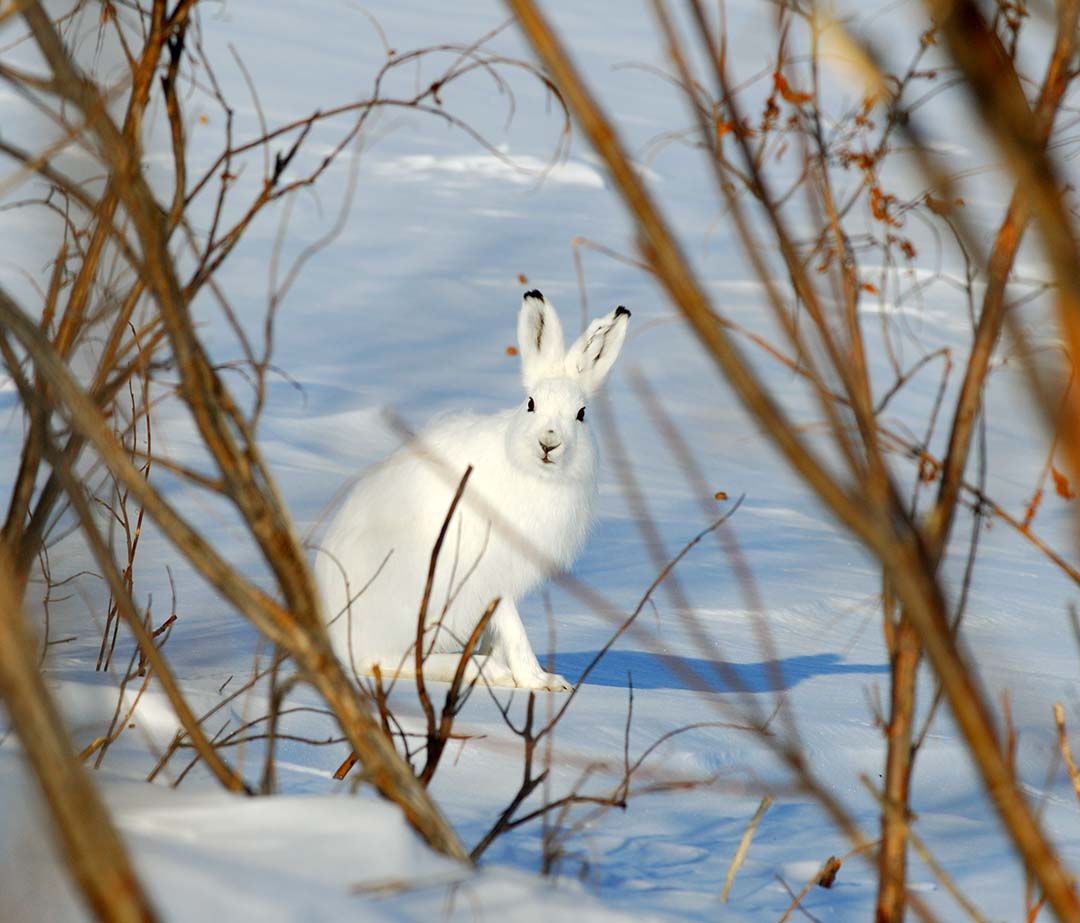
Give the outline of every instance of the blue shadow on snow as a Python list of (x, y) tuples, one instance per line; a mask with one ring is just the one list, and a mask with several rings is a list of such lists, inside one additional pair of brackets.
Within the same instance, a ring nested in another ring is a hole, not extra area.
[[(786, 690), (813, 676), (845, 674), (887, 674), (888, 664), (867, 664), (847, 663), (839, 655), (830, 653), (799, 656), (754, 663), (727, 663), (695, 658), (635, 651), (612, 650), (607, 653), (588, 676), (585, 684), (627, 688), (627, 673), (632, 675), (634, 689), (664, 689), (721, 692), (747, 691), (754, 693)], [(575, 683), (597, 653), (593, 651), (555, 654), (555, 669)]]

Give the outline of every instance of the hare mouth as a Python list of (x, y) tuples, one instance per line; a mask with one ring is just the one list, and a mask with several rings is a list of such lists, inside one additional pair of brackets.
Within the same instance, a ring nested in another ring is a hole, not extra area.
[(549, 445), (541, 439), (539, 443), (542, 454), (540, 458), (541, 462), (546, 465), (554, 464), (555, 460), (551, 455), (562, 446), (562, 441)]

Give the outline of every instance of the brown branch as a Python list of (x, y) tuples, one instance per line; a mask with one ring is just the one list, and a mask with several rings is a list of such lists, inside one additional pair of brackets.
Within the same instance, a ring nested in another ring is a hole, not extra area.
[(72, 427), (91, 443), (113, 473), (196, 569), (246, 616), (271, 641), (288, 650), (332, 708), (379, 791), (402, 806), (407, 818), (437, 847), (460, 859), (466, 856), (449, 827), (367, 711), (333, 655), (324, 631), (301, 625), (273, 599), (244, 579), (148, 484), (108, 428), (100, 412), (75, 381), (67, 367), (15, 303), (0, 288), (0, 320), (30, 354), (66, 410)]
[[(116, 606), (158, 679), (184, 730), (188, 734), (214, 774), (227, 789), (234, 791), (246, 791), (246, 787), (238, 775), (219, 758), (203, 734), (199, 723), (190, 709), (168, 664), (156, 646), (150, 632), (144, 625), (131, 597), (129, 588), (119, 570), (100, 531), (84, 491), (84, 484), (73, 472), (51, 441), (46, 440), (43, 453), (63, 483), (68, 497), (81, 524), (92, 554), (110, 589)], [(27, 407), (33, 407), (39, 399), (20, 375), (14, 378)], [(0, 338), (0, 347), (7, 348), (6, 339)], [(5, 297), (0, 290), (0, 312)], [(150, 489), (145, 479), (137, 475), (139, 481)]]
[[(414, 653), (414, 665), (417, 694), (426, 718), (429, 747), (436, 736), (436, 723), (435, 712), (426, 688), (423, 672), (423, 664), (425, 655), (424, 636), (427, 614), (440, 552), (452, 519), (465, 490), (473, 468), (469, 464), (460, 480), (433, 546), (420, 607), (418, 612)], [(441, 622), (434, 627), (436, 636), (441, 627)], [(432, 637), (431, 645), (435, 645), (436, 637)]]
[(986, 787), (1018, 850), (1063, 919), (1080, 919), (1080, 904), (1058, 857), (1044, 835), (1002, 754), (989, 708), (951, 635), (942, 596), (921, 538), (900, 509), (889, 509), (886, 516), (875, 517), (872, 509), (841, 487), (802, 443), (789, 421), (743, 360), (713, 316), (708, 301), (610, 123), (585, 86), (561, 42), (531, 0), (508, 0), (524, 33), (553, 76), (584, 134), (609, 168), (615, 186), (637, 222), (643, 250), (664, 288), (683, 313), (742, 401), (779, 450), (828, 508), (872, 550), (881, 562), (939, 676), (959, 728)]
[[(114, 185), (110, 180), (101, 199), (93, 210), (94, 226), (88, 247), (81, 257), (53, 343), (62, 357), (69, 355), (84, 327), (86, 309), (106, 243), (120, 239), (113, 224), (118, 201)], [(154, 4), (150, 30), (133, 77), (122, 132), (130, 145), (137, 145), (153, 79), (167, 35), (175, 30), (181, 36), (194, 0), (182, 0), (176, 7), (167, 27), (164, 22), (164, 4)], [(25, 442), (12, 501), (4, 526), (4, 534), (10, 543), (23, 527), (40, 462), (41, 427), (46, 425), (47, 417), (40, 416), (31, 419), (31, 428)], [(47, 303), (44, 314), (47, 319), (52, 314)], [(48, 323), (43, 321), (43, 329), (48, 329)], [(107, 351), (102, 360), (109, 359)], [(58, 268), (62, 267), (62, 253)]]
[(1057, 731), (1059, 748), (1065, 761), (1069, 777), (1078, 800), (1080, 800), (1080, 772), (1073, 757), (1068, 741), (1065, 728), (1064, 707), (1059, 703), (1054, 703), (1053, 712)]
[(511, 825), (513, 817), (518, 808), (546, 778), (548, 774), (546, 770), (535, 776), (533, 774), (533, 755), (537, 739), (533, 732), (534, 714), (536, 695), (532, 690), (528, 695), (525, 723), (520, 730), (515, 729), (523, 741), (524, 748), (522, 781), (518, 791), (490, 828), (469, 854), (471, 859), (475, 863), (495, 839)]
[[(935, 571), (944, 556), (958, 504), (991, 355), (1000, 338), (1006, 312), (1007, 283), (1028, 221), (1029, 198), (1023, 182), (1018, 184), (996, 235), (988, 262), (988, 278), (979, 320), (954, 411), (948, 446), (942, 466), (937, 498), (926, 525), (927, 555)], [(906, 845), (908, 834), (907, 815), (914, 756), (913, 736), (917, 673), (922, 651), (907, 611), (902, 611), (893, 636), (895, 641), (890, 650), (891, 672), (890, 715), (886, 729), (887, 748), (877, 918), (883, 921), (901, 921), (906, 897)], [(1051, 132), (1054, 119), (1070, 80), (1068, 70), (1075, 44), (1079, 4), (1071, 1), (1064, 10), (1056, 41), (1032, 119), (1035, 126), (1035, 141), (1044, 151)]]
[[(993, 349), (999, 340), (1006, 311), (1007, 282), (1030, 216), (1029, 196), (1023, 183), (1019, 183), (1013, 193), (1006, 214), (997, 232), (987, 265), (987, 285), (973, 343), (956, 405), (935, 508), (930, 521), (930, 533), (940, 548), (945, 544), (967, 460), (976, 416), (981, 405), (982, 390)], [(1055, 45), (1032, 116), (1035, 126), (1035, 141), (1044, 151), (1051, 134), (1056, 115), (1073, 76), (1068, 69), (1076, 44), (1077, 19), (1080, 14), (1080, 4), (1071, 0), (1064, 7)]]
[[(935, 18), (952, 57), (963, 74), (976, 109), (1011, 170), (1026, 203), (1018, 216), (1022, 218), (1028, 207), (1039, 226), (1042, 243), (1056, 277), (1059, 328), (1070, 357), (1080, 356), (1080, 295), (1074, 282), (1080, 277), (1080, 244), (1062, 192), (1064, 185), (1045, 145), (1057, 106), (1051, 100), (1062, 93), (1074, 75), (1068, 68), (1076, 41), (1077, 0), (1065, 0), (1057, 5), (1058, 37), (1053, 57), (1065, 56), (1050, 66), (1036, 112), (1031, 111), (1012, 61), (972, 0), (925, 0)], [(1029, 371), (1039, 407), (1050, 430), (1059, 433), (1074, 475), (1080, 470), (1080, 396), (1072, 397), (1063, 421), (1055, 415), (1056, 402), (1041, 375), (1032, 365)], [(1048, 893), (1052, 905), (1061, 912)]]
[[(39, 3), (29, 3), (21, 11), (54, 77), (59, 93), (82, 113), (93, 134), (142, 247), (142, 275), (157, 304), (181, 379), (181, 394), (235, 504), (273, 574), (285, 602), (284, 608), (241, 578), (144, 483), (140, 488), (129, 461), (118, 454), (84, 395), (53, 355), (49, 355), (50, 377), (64, 380), (68, 387), (64, 402), (73, 410), (81, 406), (90, 418), (83, 435), (94, 435), (98, 451), (112, 449), (109, 467), (139, 499), (157, 522), (201, 571), (231, 598), (244, 600), (241, 609), (273, 642), (287, 650), (336, 715), (378, 791), (401, 806), (406, 817), (434, 848), (467, 862), (459, 840), (373, 718), (333, 654), (319, 612), (319, 604), (307, 564), (268, 469), (239, 410), (211, 364), (197, 335), (167, 244), (170, 230), (141, 172), (139, 152), (128, 143), (111, 119), (98, 89), (79, 72)], [(28, 338), (35, 341), (40, 365), (43, 353), (35, 331), (24, 329), (16, 335), (29, 351)], [(0, 313), (11, 314), (10, 307), (0, 297)], [(81, 422), (85, 414), (72, 414)]]
[(429, 729), (424, 767), (419, 776), (421, 783), (427, 787), (437, 769), (447, 743), (451, 739), (454, 719), (464, 703), (461, 693), (466, 668), (501, 599), (497, 598), (490, 602), (466, 642), (452, 681), (447, 691), (437, 731), (434, 735)]
[(95, 789), (76, 758), (61, 717), (37, 668), (34, 646), (25, 617), (12, 591), (14, 584), (9, 571), (9, 548), (0, 544), (0, 694), (52, 816), (54, 832), (63, 849), (69, 869), (90, 912), (99, 919), (115, 923), (146, 923), (157, 918), (131, 866), (124, 845)]

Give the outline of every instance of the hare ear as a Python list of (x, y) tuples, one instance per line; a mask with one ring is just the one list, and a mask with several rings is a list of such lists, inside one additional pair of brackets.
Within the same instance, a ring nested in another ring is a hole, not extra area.
[(557, 313), (540, 291), (534, 290), (525, 293), (518, 320), (518, 341), (522, 367), (522, 376), (525, 387), (529, 389), (538, 381), (553, 374), (562, 374), (562, 366), (565, 356), (565, 348), (562, 327)]
[(566, 373), (572, 377), (576, 377), (581, 388), (587, 394), (594, 392), (602, 384), (621, 351), (627, 331), (631, 311), (620, 305), (612, 313), (593, 321), (577, 341), (570, 347), (565, 360)]

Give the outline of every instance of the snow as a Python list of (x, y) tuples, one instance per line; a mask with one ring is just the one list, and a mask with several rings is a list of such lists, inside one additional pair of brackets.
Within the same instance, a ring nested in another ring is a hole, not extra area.
[[(714, 489), (745, 499), (728, 526), (752, 571), (763, 608), (755, 610), (717, 539), (706, 537), (677, 569), (687, 606), (665, 586), (589, 676), (554, 735), (550, 776), (527, 807), (574, 789), (609, 794), (620, 781), (626, 740), (632, 761), (666, 733), (701, 723), (659, 745), (633, 782), (627, 809), (573, 808), (554, 829), (555, 876), (541, 878), (545, 832), (539, 820), (498, 838), (472, 873), (426, 851), (392, 807), (331, 778), (346, 745), (279, 742), (276, 796), (250, 799), (223, 794), (198, 766), (173, 788), (191, 753), (177, 754), (153, 786), (142, 782), (175, 732), (175, 718), (153, 682), (96, 776), (164, 920), (478, 919), (687, 920), (775, 921), (830, 855), (844, 856), (851, 846), (769, 750), (793, 724), (816, 779), (841, 800), (872, 839), (878, 807), (859, 777), (879, 785), (885, 745), (873, 711), (889, 698), (875, 567), (785, 469), (651, 281), (632, 266), (580, 249), (590, 316), (624, 303), (633, 311), (631, 334), (596, 417), (615, 421), (669, 558), (729, 505), (697, 496), (630, 387), (638, 374), (659, 394)], [(513, 78), (515, 114), (482, 74), (445, 88), (444, 107), (486, 134), (492, 151), (433, 117), (397, 111), (375, 118), (363, 144), (292, 203), (280, 267), (332, 228), (343, 203), (351, 203), (342, 231), (310, 260), (280, 306), (273, 361), (303, 387), (273, 379), (261, 444), (303, 535), (316, 535), (335, 492), (399, 443), (385, 408), (415, 427), (448, 410), (496, 411), (519, 401), (518, 360), (508, 356), (524, 275), (559, 307), (568, 333), (582, 323), (572, 244), (580, 236), (633, 256), (631, 229), (596, 160), (581, 141), (540, 181), (562, 125), (541, 88), (520, 74)], [(1065, 610), (1077, 588), (1002, 521), (983, 531), (962, 638), (994, 703), (1008, 691), (1022, 777), (1069, 865), (1080, 865), (1075, 797), (1056, 760), (1052, 702), (1078, 721), (1077, 652)], [(721, 310), (751, 330), (771, 336), (760, 285), (711, 195), (697, 152), (673, 145), (646, 158), (652, 137), (688, 123), (682, 104), (663, 80), (627, 62), (661, 64), (657, 34), (645, 8), (609, 2), (554, 10), (583, 69), (623, 128)], [(273, 124), (364, 95), (385, 56), (378, 34), (351, 3), (210, 6), (201, 16), (202, 40), (236, 112), (236, 138), (257, 132), (256, 110), (226, 46), (236, 45)], [(963, 892), (992, 920), (1023, 913), (1023, 875), (943, 708), (917, 759), (914, 827)], [(271, 653), (149, 528), (140, 547), (137, 597), (162, 619), (170, 596), (167, 566), (176, 582), (178, 620), (164, 650), (200, 714), (234, 693)], [(485, 834), (521, 782), (521, 746), (486, 693), (476, 693), (462, 714), (431, 791), (469, 849)], [(51, 855), (41, 811), (11, 736), (0, 747), (0, 921), (82, 919)], [(99, 581), (83, 577), (51, 610), (51, 646), (45, 672), (82, 747), (108, 727), (131, 644), (121, 638), (111, 675), (93, 672), (106, 604)], [(885, 319), (908, 364), (939, 344), (953, 347), (953, 395), (969, 326), (965, 300), (920, 245), (922, 301), (864, 300), (874, 380), (891, 382), (879, 321)], [(572, 573), (623, 616), (634, 609), (657, 571), (602, 440), (604, 464), (595, 529)], [(1026, 400), (1018, 363), (997, 365), (989, 383), (989, 496), (1019, 516), (1045, 461), (1046, 444)], [(619, 625), (583, 603), (569, 581), (555, 581), (520, 607), (540, 661), (575, 681)], [(371, 9), (397, 52), (432, 42), (470, 42), (502, 23), (506, 10), (489, 0), (444, 4), (413, 0)], [(282, 208), (257, 221), (218, 279), (258, 343)], [(17, 212), (0, 212), (0, 282), (33, 304), (28, 280), (47, 278), (43, 224), (27, 230)], [(866, 920), (872, 912), (876, 874), (857, 857), (846, 860), (832, 889), (813, 888), (802, 905), (822, 921)], [(161, 475), (160, 484), (241, 568), (261, 573), (233, 514)], [(737, 70), (745, 76), (765, 68), (773, 39), (756, 2), (727, 4)], [(957, 166), (986, 163), (967, 116), (944, 99), (927, 107), (933, 144)], [(921, 435), (941, 374), (932, 364), (895, 397), (887, 418)], [(298, 686), (287, 697), (283, 732), (323, 743), (336, 732), (312, 691)], [(746, 345), (747, 354), (799, 422), (817, 423), (816, 405), (788, 371)], [(157, 448), (196, 467), (203, 459), (192, 424), (167, 403), (158, 416)], [(11, 486), (22, 430), (13, 388), (0, 383), (0, 496)], [(192, 98), (192, 170), (213, 160), (222, 140), (222, 118), (209, 99)], [(988, 238), (1005, 204), (1001, 176), (972, 175), (968, 210)], [(1048, 495), (1034, 530), (1074, 562), (1070, 506)], [(913, 856), (909, 883), (944, 921), (967, 918), (928, 867)], [(742, 833), (766, 791), (774, 794), (725, 905), (718, 898)], [(228, 734), (266, 711), (263, 695), (233, 698), (206, 726)], [(201, 330), (218, 361), (240, 353), (214, 302), (204, 301)], [(346, 130), (341, 121), (317, 126), (294, 171), (313, 166)], [(224, 751), (251, 783), (262, 777), (263, 744), (256, 739)], [(959, 590), (970, 520), (962, 517), (945, 571), (952, 600)], [(392, 709), (411, 728), (422, 720), (411, 686), (402, 681), (392, 695)], [(87, 556), (71, 542), (52, 552), (54, 574), (86, 568)], [(431, 63), (396, 74), (393, 90), (405, 94), (437, 70)], [(780, 707), (771, 741), (739, 727)], [(514, 723), (524, 720), (525, 695), (500, 692)], [(527, 55), (511, 29), (493, 41), (507, 55)], [(258, 160), (237, 179), (238, 196), (259, 186)], [(562, 704), (564, 696), (539, 696), (538, 721)], [(897, 21), (882, 15), (865, 23), (878, 36)], [(944, 272), (958, 280), (964, 267), (946, 250)], [(934, 690), (927, 673), (919, 690), (923, 714)], [(1020, 265), (1038, 276), (1037, 252), (1023, 253)], [(910, 485), (915, 469), (899, 458), (895, 468)], [(16, 107), (12, 127), (36, 124)], [(18, 99), (0, 95), (5, 118)]]
[(489, 154), (444, 157), (428, 154), (402, 156), (394, 160), (377, 163), (373, 169), (374, 174), (394, 180), (406, 180), (425, 183), (438, 183), (440, 190), (465, 193), (484, 182), (498, 182), (531, 185), (543, 180), (544, 185), (565, 185), (600, 189), (604, 187), (604, 179), (598, 171), (586, 164), (578, 162), (560, 162), (553, 165), (527, 155), (510, 160), (508, 154), (501, 157)]

